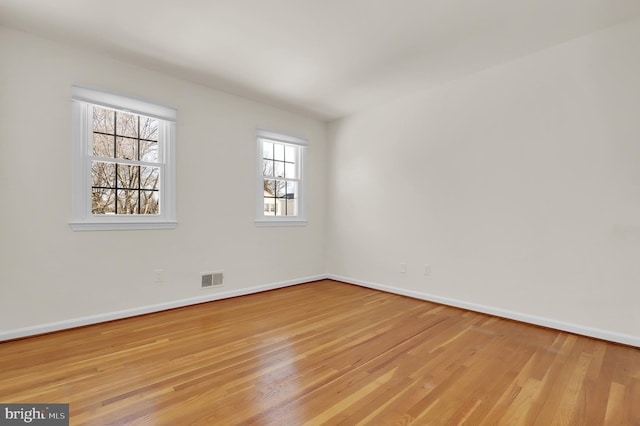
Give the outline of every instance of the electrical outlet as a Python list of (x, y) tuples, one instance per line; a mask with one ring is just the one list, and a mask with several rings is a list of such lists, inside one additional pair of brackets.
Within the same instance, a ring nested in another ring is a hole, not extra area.
[(403, 262), (404, 263), (400, 263), (400, 273), (406, 273), (407, 271), (407, 264)]
[(429, 264), (425, 264), (424, 269), (424, 275), (427, 276), (431, 275), (431, 266)]
[(157, 269), (155, 270), (154, 271), (155, 276), (154, 281), (156, 283), (162, 283), (164, 279), (164, 271), (161, 269)]

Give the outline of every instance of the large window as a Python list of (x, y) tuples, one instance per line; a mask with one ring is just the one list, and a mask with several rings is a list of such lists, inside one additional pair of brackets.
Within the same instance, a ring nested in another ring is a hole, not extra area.
[(117, 110), (108, 109), (91, 105), (93, 124), (91, 165), (92, 214), (131, 214), (158, 215), (160, 211), (160, 169), (158, 165), (158, 147), (159, 119), (152, 118)]
[(265, 130), (258, 130), (257, 138), (258, 166), (257, 202), (256, 207), (257, 218), (256, 223), (260, 225), (305, 225), (303, 197), (304, 190), (303, 183), (303, 169), (304, 151), (307, 141), (303, 139)]
[(87, 89), (73, 87), (74, 145), (73, 202), (74, 218), (71, 225), (75, 230), (98, 229), (135, 229), (175, 227), (175, 110), (141, 101)]

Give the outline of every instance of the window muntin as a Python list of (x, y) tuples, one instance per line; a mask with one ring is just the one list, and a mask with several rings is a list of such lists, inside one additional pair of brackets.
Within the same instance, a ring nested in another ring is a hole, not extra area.
[(306, 223), (303, 213), (304, 209), (303, 197), (304, 193), (303, 184), (303, 167), (304, 151), (307, 141), (302, 139), (269, 131), (259, 130), (257, 139), (258, 145), (258, 192), (256, 209), (257, 213), (256, 223), (260, 225), (272, 224), (291, 225), (298, 225)]
[(122, 96), (74, 86), (72, 90), (73, 100), (73, 137), (74, 151), (73, 174), (73, 218), (70, 224), (73, 230), (130, 229), (175, 228), (175, 123), (176, 113), (174, 109)]

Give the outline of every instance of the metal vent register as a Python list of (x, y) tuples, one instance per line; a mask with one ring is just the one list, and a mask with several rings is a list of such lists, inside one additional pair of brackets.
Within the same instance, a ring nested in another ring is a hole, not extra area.
[(222, 272), (216, 272), (212, 273), (203, 273), (202, 275), (201, 288), (205, 288), (222, 285), (224, 277)]

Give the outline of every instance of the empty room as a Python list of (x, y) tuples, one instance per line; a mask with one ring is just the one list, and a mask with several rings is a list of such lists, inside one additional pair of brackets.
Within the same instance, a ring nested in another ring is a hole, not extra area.
[(635, 0), (339, 1), (276, 0), (203, 1), (0, 0), (0, 419), (0, 424), (143, 425), (461, 425), (640, 425), (640, 2)]

